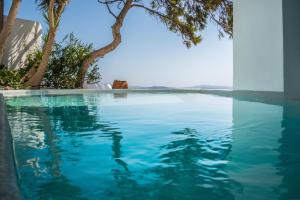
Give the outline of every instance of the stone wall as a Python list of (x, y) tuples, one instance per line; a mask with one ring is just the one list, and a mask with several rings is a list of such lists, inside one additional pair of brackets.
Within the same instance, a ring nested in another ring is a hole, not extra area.
[(7, 118), (6, 113), (4, 98), (2, 94), (0, 94), (0, 181), (0, 199), (3, 200), (20, 200), (22, 199), (22, 195), (19, 189), (16, 172), (16, 171), (13, 146), (11, 133)]

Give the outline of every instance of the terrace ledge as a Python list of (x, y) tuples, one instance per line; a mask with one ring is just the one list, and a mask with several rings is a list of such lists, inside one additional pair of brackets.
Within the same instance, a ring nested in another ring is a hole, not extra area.
[(22, 194), (21, 194), (18, 182), (15, 158), (12, 137), (7, 117), (6, 112), (5, 104), (3, 95), (0, 93), (0, 196), (1, 200), (22, 200), (23, 198)]

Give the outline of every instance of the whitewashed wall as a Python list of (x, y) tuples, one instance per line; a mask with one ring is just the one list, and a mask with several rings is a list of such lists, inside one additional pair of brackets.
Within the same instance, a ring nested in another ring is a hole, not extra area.
[(300, 6), (300, 0), (283, 0), (283, 23), (284, 45), (284, 85), (285, 85), (284, 89), (286, 97), (300, 100), (300, 38), (300, 14), (299, 10)]
[(21, 19), (17, 19), (14, 26), (12, 33), (9, 38), (6, 44), (2, 61), (2, 63), (10, 69), (14, 69), (18, 68), (23, 67), (28, 53), (32, 52), (34, 49), (39, 48), (42, 42), (42, 28), (40, 23), (38, 22)]
[(283, 30), (282, 7), (282, 0), (234, 0), (234, 55), (233, 86), (234, 90), (270, 91), (276, 91), (283, 92), (284, 88), (283, 61)]

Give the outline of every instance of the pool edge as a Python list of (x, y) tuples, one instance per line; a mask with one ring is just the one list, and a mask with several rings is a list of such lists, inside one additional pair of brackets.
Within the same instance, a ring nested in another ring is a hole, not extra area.
[[(118, 94), (141, 93), (156, 93), (154, 94), (163, 93), (193, 93), (210, 95), (214, 95), (224, 97), (231, 97), (243, 101), (247, 101), (260, 102), (275, 105), (282, 105), (285, 100), (288, 100), (284, 96), (284, 92), (260, 91), (253, 91), (233, 90), (211, 89), (198, 89), (176, 88), (169, 89), (129, 89), (125, 90), (119, 89), (99, 90), (93, 89), (52, 89), (30, 90), (0, 90), (0, 94), (3, 94), (4, 97), (9, 97), (32, 96), (55, 95), (61, 95), (84, 94)], [(300, 99), (293, 99), (299, 101)]]
[(4, 98), (2, 94), (0, 94), (0, 196), (2, 200), (22, 200), (23, 196), (19, 187), (16, 168), (13, 145), (12, 137), (7, 117), (6, 112), (5, 102)]

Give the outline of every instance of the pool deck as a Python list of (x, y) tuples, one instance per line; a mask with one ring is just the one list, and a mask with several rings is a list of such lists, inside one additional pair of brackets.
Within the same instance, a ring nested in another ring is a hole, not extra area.
[(0, 94), (0, 181), (0, 200), (19, 200), (23, 199), (19, 188), (17, 176), (13, 146), (12, 137), (6, 114), (6, 111), (4, 102), (4, 98), (2, 94)]

